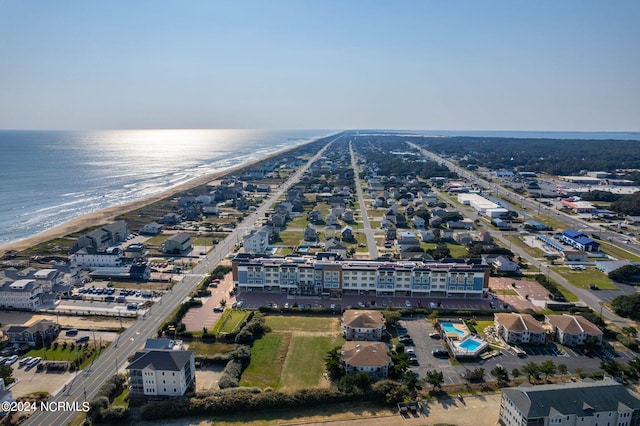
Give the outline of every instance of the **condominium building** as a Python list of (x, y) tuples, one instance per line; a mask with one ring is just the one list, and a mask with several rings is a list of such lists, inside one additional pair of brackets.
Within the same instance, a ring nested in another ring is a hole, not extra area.
[(355, 294), (379, 296), (481, 298), (488, 290), (489, 267), (466, 262), (462, 259), (446, 263), (414, 261), (410, 262), (402, 261), (397, 262), (364, 260), (330, 260), (308, 256), (271, 257), (246, 254), (240, 254), (232, 260), (233, 283), (242, 291), (271, 292), (286, 292), (290, 294), (338, 296), (344, 294)]
[(623, 385), (612, 380), (596, 381), (586, 380), (581, 382), (561, 384), (554, 384), (533, 386), (526, 383), (518, 387), (506, 388), (502, 389), (502, 398), (500, 407), (499, 424), (506, 426), (533, 425), (537, 426), (556, 425), (579, 426), (634, 426), (640, 423), (640, 401), (630, 393)]

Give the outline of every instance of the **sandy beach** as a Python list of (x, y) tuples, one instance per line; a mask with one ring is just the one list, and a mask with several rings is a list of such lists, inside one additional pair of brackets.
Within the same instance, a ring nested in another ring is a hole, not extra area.
[(286, 148), (258, 159), (246, 162), (228, 169), (201, 177), (146, 198), (113, 206), (80, 216), (53, 228), (29, 238), (0, 246), (0, 254), (10, 250), (20, 251), (53, 239), (62, 237), (87, 228), (111, 222), (119, 215), (136, 210), (165, 198), (171, 197), (179, 193), (208, 183), (226, 175), (231, 174), (262, 161), (279, 156), (285, 153), (314, 142), (322, 138), (318, 138), (300, 145)]

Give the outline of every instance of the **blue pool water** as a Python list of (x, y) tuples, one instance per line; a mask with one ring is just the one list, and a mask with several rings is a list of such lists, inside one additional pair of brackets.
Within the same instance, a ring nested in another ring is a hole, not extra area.
[(455, 333), (459, 335), (460, 336), (464, 336), (465, 332), (455, 327), (455, 325), (451, 323), (441, 323), (442, 328), (444, 329), (446, 333)]
[(467, 351), (473, 352), (481, 346), (481, 343), (473, 339), (467, 339), (459, 344), (459, 347)]

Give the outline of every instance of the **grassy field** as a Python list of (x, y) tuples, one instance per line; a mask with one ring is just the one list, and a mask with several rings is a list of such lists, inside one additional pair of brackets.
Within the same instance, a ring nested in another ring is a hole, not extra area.
[(251, 351), (251, 361), (249, 365), (242, 375), (240, 386), (254, 386), (262, 388), (269, 387), (276, 389), (279, 387), (280, 377), (289, 347), (291, 337), (291, 333), (277, 333), (271, 332), (255, 342)]
[[(23, 357), (41, 357), (43, 361), (64, 361), (71, 362), (75, 360), (77, 355), (75, 350), (78, 349), (78, 352), (84, 351), (84, 344), (79, 345), (75, 345), (74, 350), (70, 349), (71, 345), (67, 345), (66, 349), (62, 349), (62, 345), (59, 345), (57, 349), (53, 349), (53, 345), (50, 349), (43, 348), (33, 349), (26, 353)], [(103, 343), (103, 347), (98, 349), (90, 356), (83, 361), (80, 366), (80, 369), (85, 369), (93, 361), (98, 358), (101, 352), (105, 350), (107, 346)], [(89, 349), (93, 347), (93, 340), (89, 344)]]
[(601, 251), (611, 255), (619, 259), (623, 259), (632, 261), (636, 262), (640, 261), (640, 257), (606, 242), (601, 240), (597, 240), (601, 245)]
[(302, 231), (284, 231), (280, 233), (280, 237), (281, 241), (277, 241), (275, 245), (298, 246), (302, 240), (303, 240), (304, 236)]
[(343, 343), (342, 339), (337, 337), (323, 336), (305, 336), (293, 335), (280, 379), (280, 384), (279, 389), (284, 390), (294, 390), (315, 387), (328, 386), (330, 382), (323, 377), (324, 367), (324, 358), (329, 350), (338, 345)]
[(319, 332), (323, 333), (330, 332), (340, 333), (340, 319), (336, 317), (316, 317), (294, 316), (272, 316), (270, 315), (266, 317), (266, 324), (273, 332), (290, 332), (294, 331), (315, 332)]
[(226, 309), (214, 327), (213, 334), (222, 333), (230, 333), (234, 331), (249, 315), (249, 311), (241, 311), (229, 309)]
[(235, 345), (231, 344), (215, 342), (216, 343), (206, 343), (199, 341), (193, 340), (195, 341), (189, 342), (189, 350), (194, 351), (196, 355), (208, 356), (212, 356), (216, 354), (223, 354), (231, 352), (234, 350)]
[(573, 285), (580, 288), (588, 289), (591, 284), (598, 286), (599, 289), (604, 290), (616, 290), (618, 289), (608, 277), (602, 272), (593, 267), (588, 267), (586, 271), (574, 271), (567, 268), (554, 268), (556, 272), (557, 272)]
[(253, 345), (251, 361), (248, 367), (242, 375), (241, 386), (256, 386), (262, 388), (269, 386), (275, 389), (283, 389), (290, 390), (328, 385), (323, 377), (324, 367), (324, 357), (331, 348), (341, 345), (344, 341), (341, 336), (339, 318), (329, 317), (275, 316), (266, 316), (266, 325), (273, 330)]

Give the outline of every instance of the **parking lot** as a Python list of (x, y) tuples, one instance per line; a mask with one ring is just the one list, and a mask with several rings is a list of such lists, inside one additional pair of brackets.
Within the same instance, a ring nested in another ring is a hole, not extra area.
[(520, 369), (527, 363), (532, 362), (539, 364), (547, 360), (553, 360), (556, 365), (565, 364), (570, 374), (580, 370), (585, 371), (599, 371), (601, 360), (614, 359), (623, 364), (636, 357), (636, 354), (628, 350), (622, 350), (616, 351), (609, 347), (592, 351), (587, 355), (579, 350), (551, 343), (540, 346), (522, 346), (527, 356), (523, 358), (502, 349), (497, 356), (485, 360), (479, 359), (462, 361), (459, 365), (453, 365), (449, 358), (437, 358), (432, 355), (433, 350), (444, 348), (442, 340), (429, 337), (435, 330), (429, 319), (422, 317), (400, 320), (396, 331), (398, 335), (407, 334), (411, 336), (413, 343), (407, 346), (415, 353), (419, 365), (411, 366), (410, 370), (416, 372), (420, 378), (424, 378), (427, 371), (434, 370), (442, 371), (444, 376), (445, 384), (455, 384), (464, 382), (462, 376), (466, 369), (473, 370), (480, 367), (485, 369), (485, 380), (491, 380), (495, 379), (489, 372), (498, 365), (502, 365), (510, 373), (515, 368)]

